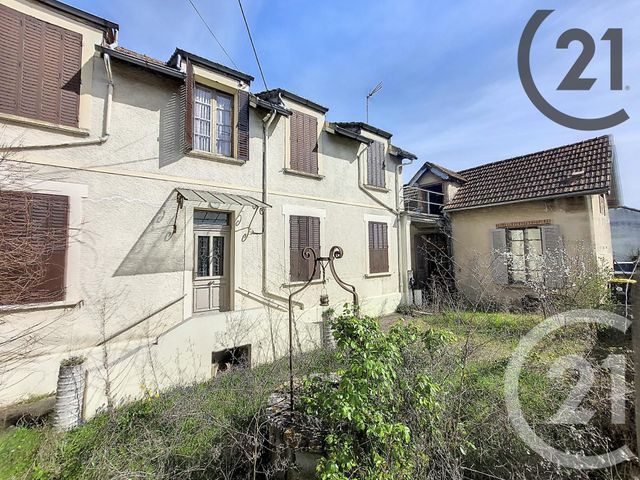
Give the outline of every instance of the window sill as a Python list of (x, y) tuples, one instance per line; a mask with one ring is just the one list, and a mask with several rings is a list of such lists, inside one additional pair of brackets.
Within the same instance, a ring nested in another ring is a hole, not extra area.
[(291, 175), (294, 175), (309, 178), (317, 180), (321, 180), (325, 178), (323, 175), (315, 174), (313, 173), (300, 171), (288, 168), (284, 168), (283, 173)]
[(198, 158), (225, 163), (236, 165), (245, 165), (246, 161), (231, 157), (227, 157), (222, 155), (215, 154), (208, 152), (196, 150), (192, 150), (186, 155), (190, 157)]
[(0, 121), (4, 121), (24, 125), (33, 126), (55, 131), (57, 132), (69, 134), (77, 136), (87, 137), (91, 134), (88, 130), (80, 128), (58, 124), (48, 122), (4, 113), (0, 113)]
[(384, 187), (377, 186), (366, 184), (364, 184), (364, 187), (370, 190), (379, 192), (384, 193), (389, 193), (390, 191), (388, 188)]
[(363, 276), (366, 278), (380, 278), (393, 276), (391, 272), (381, 272), (379, 273), (368, 273)]
[(42, 310), (65, 309), (71, 309), (82, 306), (85, 301), (81, 300), (74, 302), (64, 300), (62, 301), (36, 303), (13, 305), (0, 305), (0, 312), (25, 312)]

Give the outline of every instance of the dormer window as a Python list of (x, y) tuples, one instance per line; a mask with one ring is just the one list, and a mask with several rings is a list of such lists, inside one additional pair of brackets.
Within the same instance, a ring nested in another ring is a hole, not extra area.
[(228, 157), (232, 157), (233, 122), (233, 96), (196, 84), (194, 94), (194, 149)]

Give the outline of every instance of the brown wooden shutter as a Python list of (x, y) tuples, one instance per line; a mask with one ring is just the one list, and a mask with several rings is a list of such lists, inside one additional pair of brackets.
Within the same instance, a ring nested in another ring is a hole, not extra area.
[[(290, 216), (290, 277), (291, 281), (307, 281), (313, 270), (313, 263), (312, 259), (306, 260), (302, 257), (302, 253), (305, 247), (312, 247), (315, 251), (317, 255), (320, 255), (320, 219), (316, 217), (296, 216)], [(316, 271), (313, 279), (318, 279), (320, 275), (320, 271)]]
[(69, 126), (78, 126), (82, 35), (48, 23), (0, 5), (0, 86), (0, 111), (11, 114)]
[(370, 273), (384, 273), (389, 271), (388, 248), (388, 226), (386, 223), (378, 222), (368, 222), (369, 238), (369, 257), (370, 263), (369, 267)]
[(19, 83), (22, 49), (22, 15), (17, 12), (2, 5), (0, 6), (0, 110), (5, 113), (18, 114)]
[(240, 160), (249, 161), (249, 143), (250, 139), (249, 130), (249, 96), (248, 92), (240, 90), (238, 93), (238, 123), (237, 130), (238, 134), (237, 147), (237, 158)]
[(61, 80), (60, 123), (65, 125), (78, 126), (80, 92), (81, 82), (81, 64), (82, 36), (78, 34), (60, 28), (62, 35), (63, 50), (55, 54), (59, 57), (62, 52)]
[(382, 142), (374, 141), (369, 146), (367, 150), (367, 184), (372, 186), (385, 187), (386, 183), (385, 179), (384, 145)]
[(293, 110), (290, 120), (290, 168), (302, 172), (317, 174), (318, 170), (317, 145), (317, 117)]
[(185, 138), (184, 136), (185, 148), (185, 152), (189, 152), (193, 150), (194, 112), (194, 91), (195, 87), (194, 78), (193, 66), (190, 60), (187, 59), (186, 66), (185, 91), (185, 107), (184, 128)]
[(63, 300), (65, 296), (65, 272), (68, 230), (68, 198), (64, 196), (5, 191), (0, 193), (0, 246), (4, 256), (0, 263), (0, 304), (17, 304), (46, 302)]

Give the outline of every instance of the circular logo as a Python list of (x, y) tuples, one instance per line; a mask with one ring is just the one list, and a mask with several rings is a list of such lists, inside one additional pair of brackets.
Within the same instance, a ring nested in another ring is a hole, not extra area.
[[(597, 469), (609, 467), (636, 458), (626, 444), (612, 452), (595, 455), (588, 455), (560, 451), (545, 442), (528, 424), (524, 416), (519, 399), (519, 377), (528, 355), (545, 337), (558, 330), (576, 324), (594, 324), (614, 328), (623, 333), (626, 332), (631, 323), (623, 317), (610, 312), (593, 310), (575, 310), (550, 317), (529, 331), (521, 340), (511, 357), (505, 373), (505, 397), (507, 410), (510, 421), (519, 436), (530, 448), (549, 461), (565, 467), (577, 469)], [(581, 381), (578, 384), (564, 404), (552, 418), (549, 423), (587, 424), (593, 413), (579, 409), (579, 403), (588, 390), (579, 388)], [(558, 376), (565, 367), (574, 367), (589, 381), (591, 371), (590, 364), (584, 359), (576, 355), (570, 355), (563, 358), (552, 367), (549, 373), (550, 377)], [(624, 387), (618, 384), (612, 392), (612, 408), (615, 399), (624, 401)], [(612, 419), (621, 416), (612, 411)], [(612, 365), (617, 362), (607, 360)]]
[[(531, 70), (530, 57), (533, 40), (536, 33), (544, 21), (555, 10), (537, 10), (526, 25), (521, 37), (518, 50), (518, 68), (520, 79), (526, 94), (537, 109), (552, 121), (569, 128), (588, 131), (609, 129), (624, 122), (630, 118), (625, 110), (621, 109), (614, 113), (607, 116), (596, 118), (582, 118), (573, 116), (561, 111), (549, 103), (536, 86)], [(571, 29), (564, 32), (559, 38), (556, 47), (566, 49), (571, 42), (576, 41), (581, 43), (583, 47), (581, 54), (558, 87), (558, 90), (589, 90), (597, 79), (580, 77), (593, 57), (596, 48), (594, 40), (588, 32), (580, 29)], [(611, 90), (622, 90), (622, 29), (609, 28), (602, 39), (611, 42), (612, 59), (611, 80)]]

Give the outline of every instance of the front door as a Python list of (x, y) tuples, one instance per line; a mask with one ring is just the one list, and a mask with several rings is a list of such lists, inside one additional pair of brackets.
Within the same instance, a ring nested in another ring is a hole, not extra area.
[(225, 212), (194, 211), (194, 247), (195, 251), (193, 288), (194, 312), (213, 311), (228, 311), (230, 307), (230, 288), (229, 276), (230, 238), (229, 215)]

